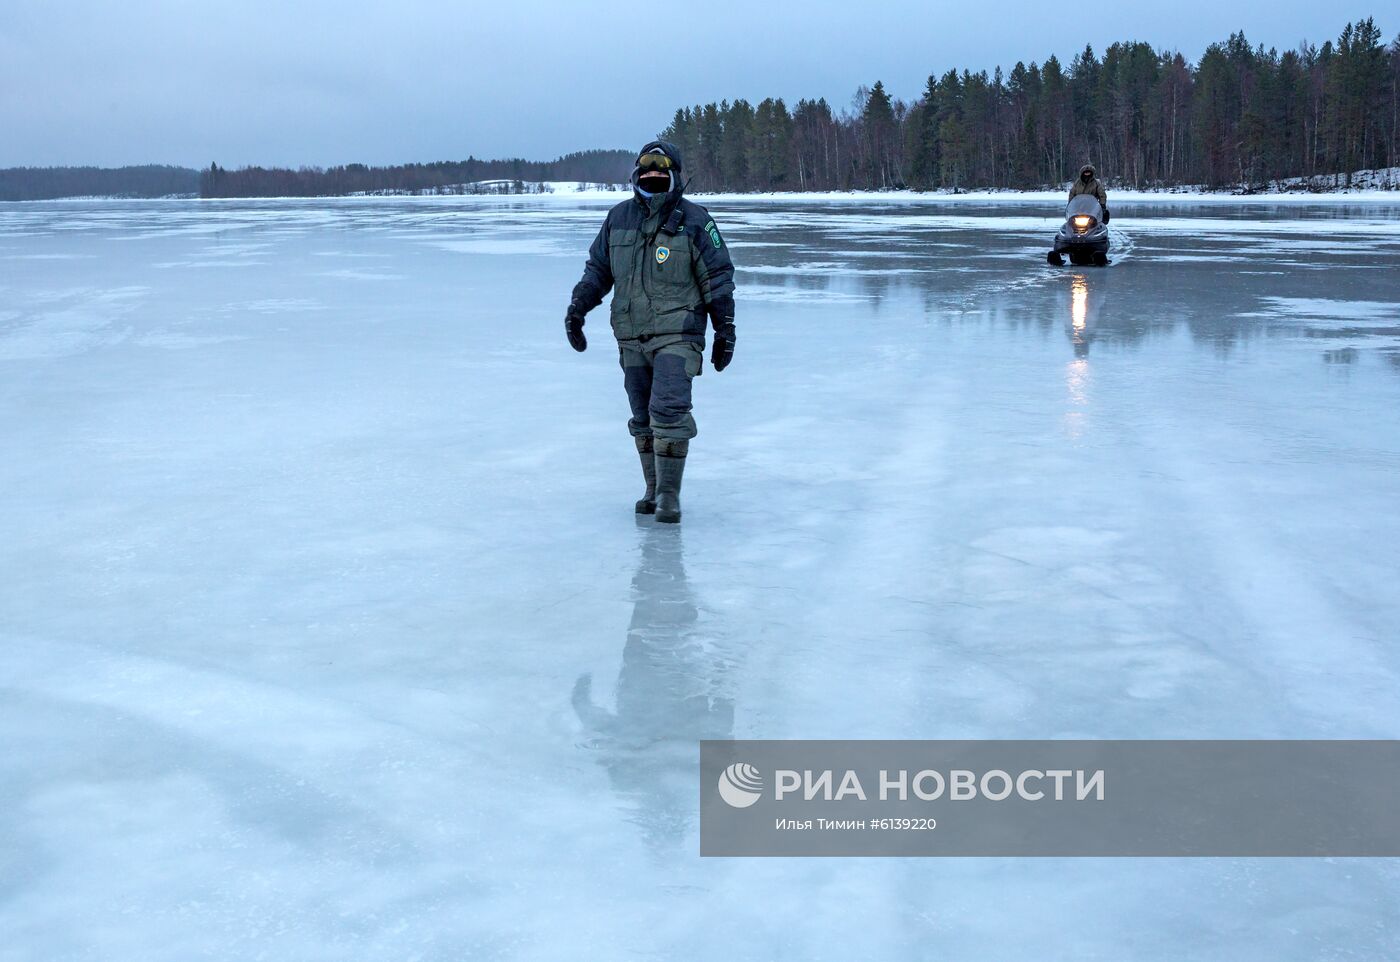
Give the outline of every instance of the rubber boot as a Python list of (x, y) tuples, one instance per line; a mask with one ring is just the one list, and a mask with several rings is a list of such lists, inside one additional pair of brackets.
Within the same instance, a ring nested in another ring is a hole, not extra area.
[(635, 514), (654, 514), (656, 510), (656, 495), (657, 481), (653, 439), (650, 435), (634, 437), (646, 485), (644, 497), (636, 502)]
[(681, 519), (681, 509), (679, 496), (688, 448), (688, 439), (657, 439), (655, 445), (655, 455), (657, 484), (656, 489), (656, 511), (655, 520), (660, 523), (678, 523)]

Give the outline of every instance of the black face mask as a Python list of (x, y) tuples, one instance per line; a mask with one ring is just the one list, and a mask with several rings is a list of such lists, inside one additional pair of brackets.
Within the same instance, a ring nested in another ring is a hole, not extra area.
[(650, 193), (666, 193), (670, 187), (670, 179), (668, 174), (643, 173), (638, 179), (638, 183), (641, 189)]
[(1093, 172), (1086, 171), (1081, 174), (1081, 179), (1086, 183), (1093, 179)]

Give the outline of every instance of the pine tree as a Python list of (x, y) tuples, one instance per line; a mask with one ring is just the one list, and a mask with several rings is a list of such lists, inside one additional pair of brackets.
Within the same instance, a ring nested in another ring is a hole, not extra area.
[(731, 104), (722, 103), (720, 109), (722, 124), (722, 137), (720, 147), (720, 182), (726, 190), (745, 191), (753, 188), (749, 162), (752, 146), (753, 110), (746, 100), (740, 99)]
[(753, 130), (753, 144), (750, 155), (750, 170), (756, 186), (763, 190), (780, 190), (789, 189), (789, 170), (791, 166), (792, 119), (782, 99), (765, 98), (755, 111)]

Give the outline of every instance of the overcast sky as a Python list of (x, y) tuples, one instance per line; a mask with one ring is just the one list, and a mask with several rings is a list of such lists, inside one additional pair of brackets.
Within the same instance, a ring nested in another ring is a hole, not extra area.
[(1375, 15), (1388, 40), (1400, 29), (1400, 15), (1384, 18), (1393, 1), (1353, 10), (1300, 0), (1174, 0), (1170, 3), (1054, 4), (1038, 0), (956, 3), (836, 0), (773, 2), (495, 2), (405, 0), (383, 4), (292, 0), (195, 3), (166, 0), (0, 0), (0, 165), (162, 163), (192, 165), (380, 163), (509, 156), (543, 159), (590, 147), (638, 146), (665, 126), (676, 106), (719, 99), (820, 96), (843, 108), (857, 86), (881, 79), (896, 97), (914, 99), (929, 73), (955, 68), (989, 69), (1057, 54), (1066, 63), (1087, 41), (1100, 52), (1114, 40), (1139, 39), (1198, 58), (1206, 45), (1242, 28), (1252, 42), (1284, 48), (1337, 36), (1346, 20)]

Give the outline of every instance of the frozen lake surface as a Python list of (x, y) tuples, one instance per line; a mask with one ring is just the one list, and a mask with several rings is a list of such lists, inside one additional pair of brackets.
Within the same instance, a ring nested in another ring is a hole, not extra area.
[(640, 482), (605, 308), (589, 317), (587, 354), (566, 347), (561, 316), (606, 202), (560, 198), (0, 204), (0, 748), (0, 960), (1106, 959), (1375, 959), (1400, 957), (1400, 868), (1394, 860), (699, 859), (697, 738), (1400, 738), (1400, 206), (1377, 204), (1115, 205), (1113, 267), (1097, 270), (1045, 266), (1058, 211), (1017, 204), (719, 202), (713, 209), (739, 264), (737, 359), (696, 382), (697, 422), (679, 531), (633, 519)]

